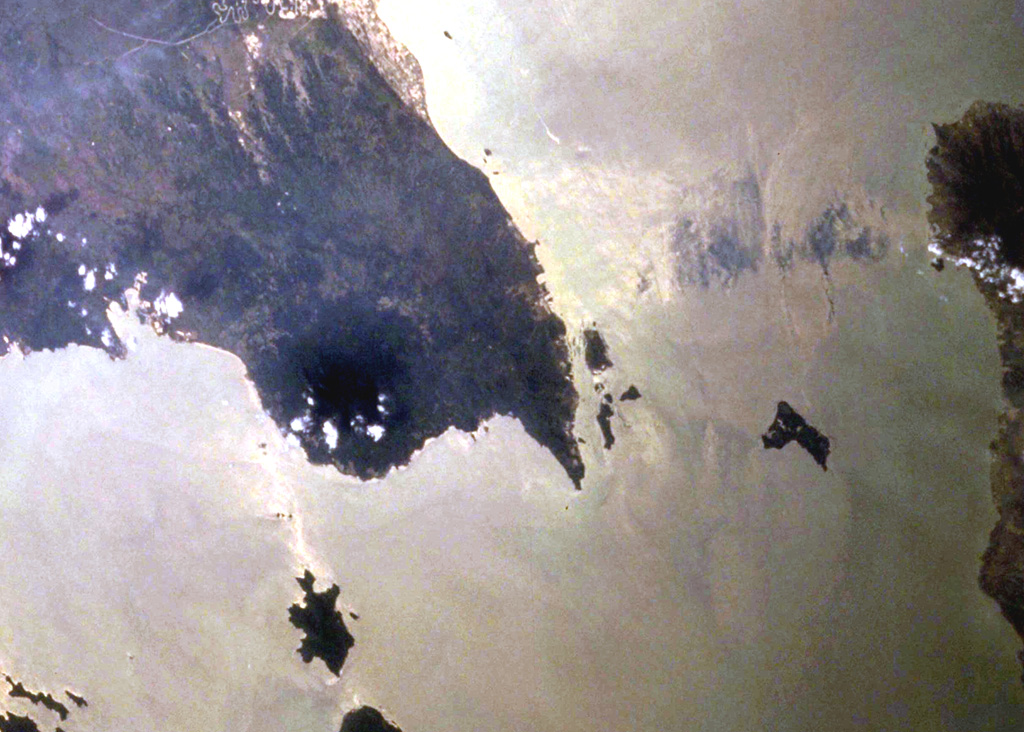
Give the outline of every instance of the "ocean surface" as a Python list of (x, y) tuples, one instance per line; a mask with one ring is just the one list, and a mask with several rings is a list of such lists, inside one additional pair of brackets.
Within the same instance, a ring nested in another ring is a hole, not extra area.
[[(833, 730), (1020, 730), (1024, 723), (1017, 638), (976, 584), (979, 559), (996, 516), (989, 492), (989, 449), (1002, 403), (995, 326), (967, 273), (928, 267), (924, 171), (930, 122), (954, 119), (974, 98), (1020, 102), (1023, 45), (1008, 3), (913, 3), (898, 13), (871, 2), (835, 9), (831, 3), (641, 3), (617, 10), (600, 3), (385, 2), (380, 14), (423, 65), (430, 116), (452, 150), (485, 170), (519, 228), (537, 240), (554, 304), (574, 335), (586, 477), (578, 494), (555, 460), (509, 418), (494, 418), (473, 436), (451, 430), (385, 479), (364, 483), (309, 464), (264, 415), (239, 359), (209, 347), (169, 342), (113, 310), (115, 327), (138, 343), (122, 363), (86, 347), (0, 360), (0, 589), (0, 668), (33, 688), (70, 689), (89, 698), (73, 730), (332, 730), (354, 704), (373, 704), (410, 732), (451, 729), (774, 731)], [(797, 262), (781, 270), (766, 253), (756, 266), (701, 287), (680, 277), (676, 232), (681, 214), (712, 208), (725, 188), (748, 175), (758, 182), (766, 223), (797, 236), (832, 202), (842, 201), (889, 240), (884, 258)], [(286, 611), (302, 594), (294, 580), (305, 568), (341, 588), (340, 603), (356, 643), (339, 679), (295, 654), (301, 638)], [(833, 440), (827, 473), (795, 445), (767, 452), (759, 440), (783, 399)], [(615, 366), (595, 378), (584, 366), (579, 333), (597, 323)], [(614, 405), (615, 445), (604, 451), (596, 418), (603, 389), (617, 396), (632, 384), (643, 397)], [(6, 709), (32, 709), (20, 700), (3, 700)]]

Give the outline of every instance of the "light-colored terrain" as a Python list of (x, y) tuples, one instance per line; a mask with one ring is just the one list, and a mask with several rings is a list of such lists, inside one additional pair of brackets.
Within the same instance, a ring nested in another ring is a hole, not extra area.
[[(614, 449), (601, 451), (592, 378), (576, 359), (588, 476), (577, 494), (555, 461), (510, 419), (494, 419), (474, 437), (450, 431), (385, 480), (365, 484), (308, 465), (262, 414), (237, 359), (212, 349), (171, 343), (133, 325), (139, 345), (123, 363), (82, 347), (0, 361), (0, 667), (35, 689), (77, 691), (91, 702), (64, 726), (72, 730), (332, 730), (355, 700), (381, 707), (406, 730), (779, 730), (1018, 730), (1024, 722), (1016, 637), (976, 586), (977, 561), (996, 516), (989, 497), (987, 451), (1001, 406), (995, 328), (966, 274), (927, 267), (923, 161), (930, 121), (951, 120), (974, 98), (1019, 101), (1021, 32), (1010, 23), (1010, 3), (919, 3), (897, 12), (876, 2), (834, 9), (835, 3), (477, 3), (388, 0), (380, 14), (423, 65), (429, 114), (451, 148), (487, 171), (518, 226), (537, 239), (556, 307), (573, 329), (597, 320), (616, 366), (603, 377), (615, 395), (636, 383), (644, 398), (616, 406)], [(764, 193), (768, 218), (797, 233), (837, 194), (892, 237), (891, 253), (878, 265), (836, 260), (828, 283), (818, 267), (803, 263), (785, 275), (766, 262), (728, 287), (680, 287), (670, 237), (681, 203), (698, 209), (716, 174), (738, 177), (753, 169)], [(294, 652), (302, 635), (286, 619), (303, 567), (340, 587), (355, 645), (339, 682), (318, 662), (306, 667)], [(827, 473), (794, 444), (778, 453), (759, 444), (781, 398), (834, 440)], [(23, 712), (25, 702), (2, 699), (4, 708)]]

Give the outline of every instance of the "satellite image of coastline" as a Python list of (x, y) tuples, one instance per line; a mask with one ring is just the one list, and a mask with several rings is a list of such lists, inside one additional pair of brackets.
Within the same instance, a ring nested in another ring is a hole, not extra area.
[[(515, 230), (483, 175), (451, 154), (427, 123), (393, 91), (334, 11), (301, 30), (269, 6), (252, 8), (264, 27), (245, 35), (246, 2), (219, 12), (185, 1), (164, 5), (155, 22), (135, 2), (35, 5), (5, 19), (3, 49), (7, 160), (1, 208), (13, 213), (1, 244), (8, 253), (1, 282), (6, 336), (32, 350), (82, 343), (120, 354), (125, 348), (106, 323), (106, 306), (145, 272), (141, 294), (169, 330), (234, 353), (244, 361), (270, 415), (297, 437), (310, 457), (364, 478), (383, 474), (451, 425), (470, 432), (492, 414), (514, 414), (532, 436), (553, 451), (578, 486), (584, 471), (572, 430), (576, 400), (562, 322), (549, 309), (533, 249)], [(195, 34), (216, 29), (183, 47), (133, 39)]]
[(0, 732), (217, 729), (376, 732), (644, 729), (731, 732), (1024, 730), (1024, 4), (1015, 0), (689, 2), (644, 0), (3, 0), (0, 16)]

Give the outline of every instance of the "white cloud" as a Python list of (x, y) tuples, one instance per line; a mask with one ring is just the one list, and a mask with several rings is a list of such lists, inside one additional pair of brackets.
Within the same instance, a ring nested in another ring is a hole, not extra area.
[(30, 213), (18, 214), (8, 221), (8, 231), (17, 238), (25, 238), (32, 232), (34, 223), (34, 216)]
[[(1024, 271), (1003, 264), (1000, 249), (1002, 242), (997, 236), (986, 238), (973, 241), (974, 250), (971, 256), (955, 258), (954, 264), (973, 270), (984, 281), (995, 286), (999, 297), (1009, 299), (1016, 304), (1024, 300)], [(937, 242), (931, 242), (928, 251), (940, 256), (945, 254)]]
[(166, 293), (162, 290), (154, 303), (154, 307), (159, 314), (164, 315), (173, 320), (181, 315), (184, 309), (183, 305), (174, 292)]
[(260, 51), (262, 47), (262, 43), (256, 34), (250, 34), (245, 37), (245, 45), (250, 55), (254, 58), (259, 58)]
[(29, 236), (33, 231), (35, 222), (42, 222), (46, 220), (47, 214), (44, 208), (40, 206), (34, 212), (28, 211), (17, 214), (12, 218), (8, 220), (8, 231), (15, 237), (19, 239), (23, 239)]
[(330, 421), (326, 421), (323, 425), (323, 432), (325, 436), (325, 439), (330, 449), (334, 450), (337, 446), (339, 434), (334, 424)]

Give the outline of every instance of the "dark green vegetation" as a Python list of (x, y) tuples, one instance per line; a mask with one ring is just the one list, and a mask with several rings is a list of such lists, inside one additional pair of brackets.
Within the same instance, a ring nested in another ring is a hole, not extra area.
[(315, 577), (307, 568), (303, 577), (295, 579), (306, 594), (302, 603), (292, 605), (289, 609), (289, 617), (292, 625), (306, 632), (298, 651), (306, 663), (311, 663), (314, 658), (320, 658), (332, 673), (339, 675), (349, 651), (354, 644), (354, 639), (345, 626), (341, 613), (334, 608), (340, 592), (339, 587), (335, 584), (323, 592), (317, 593), (314, 588)]
[(810, 454), (823, 470), (827, 470), (826, 462), (830, 451), (830, 439), (808, 424), (804, 418), (800, 415), (785, 401), (780, 401), (777, 406), (777, 411), (773, 422), (762, 437), (764, 449), (781, 449), (794, 440), (806, 451)]
[[(207, 3), (173, 0), (142, 9), (134, 0), (45, 0), (20, 9), (5, 2), (0, 11), (0, 244), (7, 253), (19, 248), (16, 265), (0, 270), (0, 332), (31, 350), (86, 343), (121, 355), (123, 346), (104, 333), (106, 304), (120, 298), (138, 271), (148, 273), (145, 299), (176, 292), (185, 312), (167, 327), (236, 354), (246, 363), (266, 409), (284, 431), (294, 418), (308, 418), (298, 438), (311, 459), (365, 479), (382, 475), (451, 426), (470, 431), (494, 414), (514, 415), (532, 437), (551, 451), (578, 488), (585, 471), (573, 433), (577, 395), (572, 382), (565, 326), (551, 311), (533, 246), (515, 230), (484, 175), (452, 154), (429, 125), (385, 81), (339, 18), (291, 22), (257, 12), (247, 22), (221, 25)], [(49, 214), (29, 237), (17, 242), (5, 225), (10, 217), (41, 207)], [(94, 290), (84, 289), (81, 266), (98, 273)], [(259, 52), (247, 53), (245, 36), (258, 36)], [(339, 432), (335, 449), (327, 442), (326, 423)], [(118, 274), (103, 276), (111, 262)]]
[(1020, 110), (1003, 104), (976, 103), (955, 123), (934, 125), (936, 142), (927, 159), (928, 179), (931, 187), (929, 220), (937, 232), (942, 249), (953, 256), (971, 256), (975, 251), (975, 240), (997, 236), (1001, 243), (999, 252), (1004, 262), (1014, 267), (1024, 267), (1024, 131), (1024, 116)]
[(387, 721), (379, 711), (371, 707), (364, 706), (347, 713), (343, 719), (340, 732), (402, 732), (399, 727)]
[[(997, 265), (1024, 266), (1024, 109), (980, 102), (973, 105), (960, 121), (935, 126), (936, 144), (927, 158), (928, 176), (931, 187), (929, 220), (942, 249), (952, 256), (977, 256), (979, 239), (988, 239), (999, 244), (990, 252)], [(1024, 457), (1024, 305), (1002, 296), (996, 282), (975, 273), (974, 281), (997, 320), (1002, 370), (1002, 385), (1007, 407), (1000, 419), (999, 433), (992, 445), (994, 463), (991, 475), (993, 498), (1000, 516), (984, 553), (979, 580), (983, 591), (998, 602), (1002, 613), (1024, 639)]]

